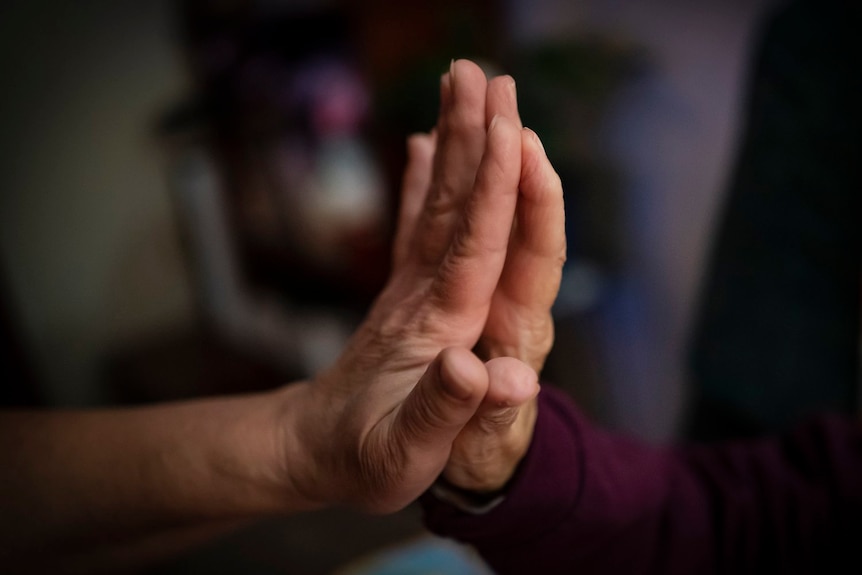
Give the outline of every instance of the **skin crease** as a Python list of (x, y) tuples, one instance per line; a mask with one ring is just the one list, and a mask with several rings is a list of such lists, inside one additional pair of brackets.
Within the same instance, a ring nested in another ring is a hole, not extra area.
[[(553, 169), (536, 134), (527, 129), (522, 132), (522, 160), (519, 198), (505, 265), (493, 297), (485, 327), (476, 348), (482, 359), (513, 357), (525, 361), (539, 374), (553, 343), (554, 335), (551, 308), (558, 293), (566, 254), (565, 226), (562, 187), (559, 178)], [(496, 362), (488, 393), (480, 409), (456, 441), (444, 475), (451, 484), (474, 491), (495, 491), (504, 485), (527, 450), (536, 416), (534, 397), (538, 387), (521, 385), (506, 376), (505, 364)], [(488, 82), (484, 121), (489, 125), (495, 116), (502, 115), (521, 126), (517, 107), (515, 81), (509, 76), (500, 76)], [(423, 182), (429, 182), (430, 157), (438, 139), (433, 135), (415, 136), (410, 145), (410, 159), (407, 170), (414, 188), (408, 191), (405, 184), (404, 204), (408, 204), (409, 193), (420, 195)], [(485, 143), (477, 136), (470, 144), (478, 149)], [(474, 167), (467, 164), (465, 171), (473, 173)], [(402, 221), (402, 225), (411, 228), (411, 223)], [(469, 182), (471, 177), (465, 176), (461, 181)], [(444, 78), (443, 91), (447, 90), (447, 83)]]
[[(377, 416), (360, 410), (328, 409), (328, 413), (347, 413), (331, 425), (358, 430), (359, 442), (351, 451), (364, 454), (351, 462), (377, 493), (387, 493), (387, 501), (376, 500), (371, 492), (331, 480), (351, 474), (342, 460), (332, 461), (312, 476), (294, 478), (311, 500), (332, 498), (315, 494), (310, 486), (330, 489), (372, 511), (399, 509), (426, 488), (429, 473), (415, 483), (397, 472), (401, 468), (440, 470), (450, 483), (475, 491), (495, 491), (505, 484), (529, 446), (536, 415), (537, 375), (553, 343), (553, 325), (550, 310), (558, 290), (566, 250), (561, 184), (534, 132), (520, 128), (513, 79), (503, 75), (488, 82), (480, 68), (471, 62), (458, 60), (441, 80), (441, 107), (437, 125), (432, 134), (413, 135), (408, 141), (409, 160), (404, 176), (399, 226), (393, 251), (393, 277), (337, 366), (314, 383), (317, 390), (341, 387), (353, 377), (363, 379), (388, 361), (416, 379), (432, 352), (418, 353), (426, 338), (477, 351), (486, 362), (484, 375), (468, 364), (474, 360), (460, 353), (446, 357), (457, 362), (464, 375), (465, 397), (472, 397), (467, 388), (484, 395), (467, 424), (454, 436), (454, 443), (420, 455), (388, 447), (393, 433), (414, 447), (422, 443), (421, 434), (409, 430), (423, 427), (405, 420), (399, 407), (410, 387), (394, 382), (387, 385), (386, 417), (375, 426), (362, 427), (363, 422), (375, 421)], [(460, 268), (462, 253), (474, 254), (471, 265), (495, 270), (490, 275)], [(369, 453), (375, 450), (388, 451), (388, 463), (382, 467), (363, 468), (361, 461), (383, 461)], [(340, 402), (364, 404), (349, 394), (358, 384), (348, 384)], [(386, 486), (394, 483), (415, 485), (396, 497)], [(485, 187), (496, 195), (493, 209), (478, 191)], [(319, 422), (308, 422), (307, 444), (312, 445)], [(409, 358), (399, 356), (398, 349), (408, 344)], [(326, 459), (325, 445), (313, 459)], [(480, 238), (482, 242), (467, 243), (463, 237)], [(426, 281), (417, 291), (416, 277)], [(412, 333), (427, 334), (417, 341)], [(325, 394), (327, 402), (338, 394)], [(527, 374), (524, 362), (533, 369)], [(428, 369), (442, 369), (438, 363)]]
[(537, 376), (553, 341), (552, 307), (566, 256), (561, 186), (535, 134), (520, 125), (513, 81), (508, 75), (488, 81), (481, 68), (468, 60), (457, 60), (441, 80), (441, 110), (433, 132), (410, 137), (391, 278), (336, 363), (316, 377), (269, 392), (129, 408), (0, 412), (0, 469), (15, 470), (0, 475), (4, 515), (0, 520), (0, 559), (11, 565), (14, 557), (50, 562), (49, 572), (63, 572), (72, 553), (88, 565), (110, 556), (110, 565), (152, 556), (183, 541), (198, 541), (263, 516), (289, 514), (343, 504), (377, 514), (399, 510), (424, 493), (441, 474), (453, 484), (477, 491), (494, 491), (505, 485), (529, 446), (536, 415)]

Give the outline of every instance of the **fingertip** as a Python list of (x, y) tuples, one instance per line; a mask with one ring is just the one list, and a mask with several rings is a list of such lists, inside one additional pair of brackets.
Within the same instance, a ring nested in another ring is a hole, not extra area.
[(464, 107), (472, 112), (481, 112), (480, 120), (484, 125), (485, 117), (484, 109), (488, 82), (485, 72), (479, 65), (472, 61), (464, 59), (452, 60), (449, 73), (448, 71), (453, 108)]
[(500, 77), (504, 79), (500, 81), (505, 82), (507, 91), (513, 98), (516, 97), (517, 89), (516, 81), (512, 76), (507, 74)]
[(408, 156), (411, 158), (421, 157), (423, 155), (433, 147), (434, 136), (431, 134), (418, 132), (409, 135), (406, 140)]
[(540, 387), (537, 373), (527, 364), (517, 359), (510, 357), (500, 357), (489, 360), (485, 365), (488, 375), (489, 385), (485, 400), (499, 407), (516, 407), (524, 404), (533, 398), (538, 394)]
[(440, 383), (446, 393), (452, 397), (461, 401), (466, 401), (476, 397), (483, 397), (487, 391), (488, 383), (488, 372), (480, 359), (467, 349), (455, 347), (445, 349), (439, 354), (439, 367)]
[(525, 175), (529, 175), (535, 173), (540, 170), (542, 161), (547, 158), (544, 147), (537, 134), (531, 128), (525, 127), (521, 130), (523, 158), (522, 161), (522, 169)]
[(496, 114), (501, 114), (513, 120), (520, 128), (521, 122), (518, 111), (516, 82), (513, 77), (509, 75), (500, 75), (488, 81), (486, 111), (486, 121), (489, 125), (492, 117)]
[(450, 70), (442, 74), (440, 78), (440, 82), (441, 92), (448, 95), (451, 91), (453, 81), (453, 77), (452, 72), (450, 66)]
[(487, 76), (482, 68), (475, 62), (468, 59), (461, 58), (457, 59), (451, 59), (449, 73), (452, 78), (454, 84), (455, 77), (459, 78), (459, 83), (462, 78), (470, 76), (479, 76), (479, 75), (487, 81)]
[(489, 90), (499, 90), (503, 93), (506, 93), (513, 96), (516, 94), (516, 83), (514, 78), (510, 75), (506, 74), (502, 74), (491, 78), (488, 82)]
[(436, 450), (448, 454), (453, 440), (475, 414), (487, 390), (488, 381), (484, 364), (469, 351), (462, 348), (447, 348), (439, 353), (402, 404), (396, 415), (395, 428), (407, 447)]
[(522, 192), (528, 196), (543, 192), (552, 191), (556, 194), (562, 194), (562, 186), (558, 175), (551, 164), (541, 139), (532, 129), (525, 127), (521, 130), (522, 140), (522, 157), (521, 170)]
[(541, 152), (541, 155), (546, 156), (546, 152), (543, 144), (537, 133), (528, 127), (524, 127), (522, 130), (530, 145), (534, 148)]

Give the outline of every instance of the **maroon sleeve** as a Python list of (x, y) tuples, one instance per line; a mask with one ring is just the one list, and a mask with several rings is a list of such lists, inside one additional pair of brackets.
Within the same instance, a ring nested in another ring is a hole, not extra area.
[(858, 548), (862, 547), (862, 425), (838, 418), (819, 418), (785, 436), (753, 441), (662, 449), (593, 427), (562, 392), (545, 387), (539, 397), (539, 412), (534, 439), (501, 504), (483, 515), (470, 515), (427, 494), (422, 499), (426, 523), (431, 531), (475, 546), (497, 574), (614, 573), (687, 574), (732, 573), (822, 573), (849, 557), (858, 567)]

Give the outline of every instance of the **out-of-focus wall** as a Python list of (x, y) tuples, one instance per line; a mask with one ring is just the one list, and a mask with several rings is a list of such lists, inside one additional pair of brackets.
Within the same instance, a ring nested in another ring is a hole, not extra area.
[[(67, 404), (98, 402), (98, 360), (109, 344), (145, 333), (181, 327), (191, 322), (193, 303), (176, 231), (173, 208), (151, 132), (156, 116), (186, 93), (186, 78), (172, 30), (174, 1), (95, 0), (77, 3), (54, 0), (9, 0), (0, 7), (0, 65), (4, 79), (0, 107), (0, 260), (51, 400)], [(601, 312), (601, 349), (606, 349), (612, 424), (656, 439), (670, 434), (685, 398), (684, 357), (690, 318), (715, 216), (731, 164), (739, 126), (740, 100), (756, 19), (774, 1), (588, 0), (574, 3), (561, 0), (507, 0), (508, 24), (515, 45), (527, 45), (541, 36), (590, 33), (615, 34), (641, 45), (649, 52), (648, 65), (615, 100), (605, 134), (605, 151), (623, 172), (622, 208), (626, 231), (626, 265)]]
[(758, 20), (773, 0), (686, 2), (682, 0), (586, 0), (574, 3), (561, 0), (511, 1), (511, 27), (518, 42), (525, 45), (544, 35), (587, 34), (615, 35), (644, 47), (648, 55), (647, 66), (627, 86), (612, 107), (605, 135), (605, 151), (625, 178), (622, 193), (626, 262), (623, 275), (607, 287), (609, 294), (601, 312), (600, 331), (608, 369), (609, 423), (647, 438), (662, 439), (674, 433), (686, 399), (685, 356), (690, 321), (716, 216), (733, 161), (740, 124), (742, 97)]
[(185, 81), (171, 28), (173, 3), (168, 1), (98, 0), (71, 2), (44, 0), (9, 0), (0, 6), (0, 70), (3, 75), (0, 111), (0, 257), (24, 331), (50, 400), (68, 405), (100, 402), (97, 380), (99, 354), (112, 342), (155, 330), (168, 330), (191, 321), (191, 299), (171, 206), (156, 147), (151, 138), (153, 121), (183, 90)]

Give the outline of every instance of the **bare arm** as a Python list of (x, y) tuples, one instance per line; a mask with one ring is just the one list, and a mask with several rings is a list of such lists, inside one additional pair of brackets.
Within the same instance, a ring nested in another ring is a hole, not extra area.
[(0, 535), (3, 550), (31, 555), (43, 549), (71, 550), (110, 538), (119, 540), (152, 534), (154, 530), (215, 521), (231, 521), (305, 507), (299, 495), (283, 480), (277, 467), (279, 407), (294, 391), (289, 388), (276, 393), (196, 401), (150, 407), (106, 410), (4, 413), (0, 418), (0, 488), (3, 507)]
[[(489, 122), (485, 115), (486, 79), (474, 64), (461, 60), (453, 67), (459, 73), (443, 113), (449, 131), (435, 154), (433, 182), (459, 182), (454, 189), (438, 184), (423, 211), (438, 216), (433, 226), (420, 226), (410, 235), (408, 254), (398, 261), (386, 287), (336, 363), (311, 381), (295, 383), (273, 392), (130, 409), (7, 413), (0, 418), (0, 499), (4, 507), (0, 525), (0, 550), (33, 558), (45, 550), (82, 549), (106, 541), (144, 542), (160, 532), (188, 529), (191, 536), (250, 518), (311, 510), (332, 505), (349, 505), (379, 514), (400, 509), (421, 495), (445, 469), (461, 431), (501, 386), (493, 382), (505, 374), (505, 386), (523, 400), (536, 390), (536, 372), (513, 358), (494, 358), (487, 365), (471, 352), (482, 336), (505, 264), (518, 200), (523, 134), (518, 123), (502, 114)], [(467, 151), (476, 170), (465, 179), (459, 163)]]

